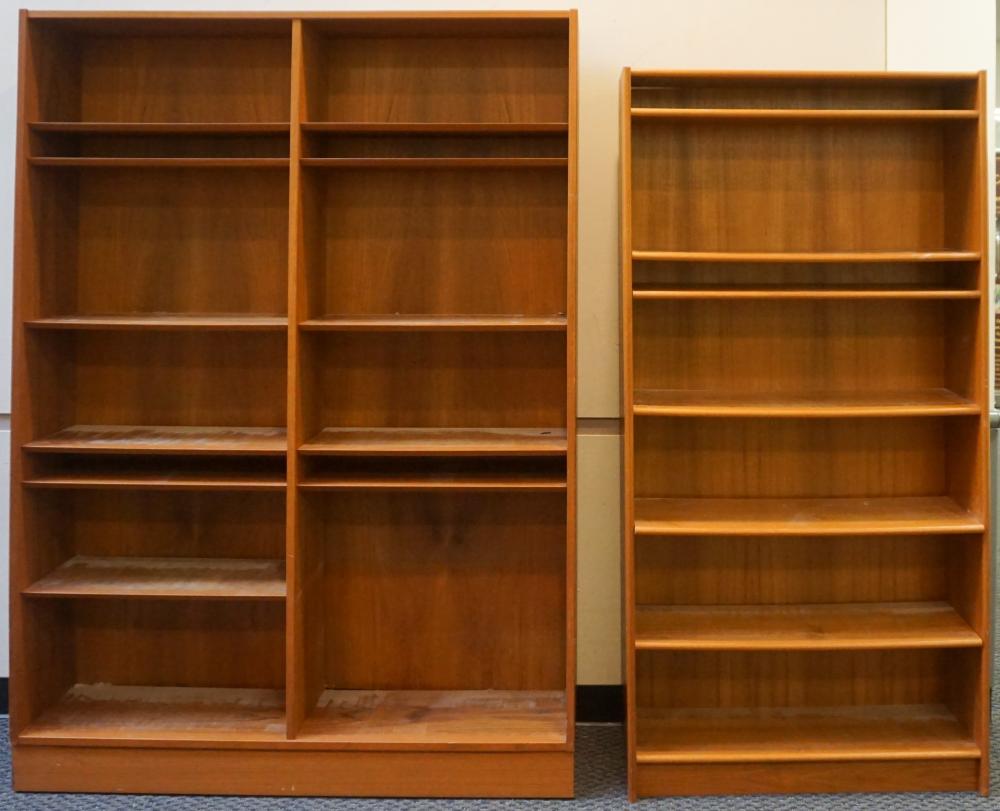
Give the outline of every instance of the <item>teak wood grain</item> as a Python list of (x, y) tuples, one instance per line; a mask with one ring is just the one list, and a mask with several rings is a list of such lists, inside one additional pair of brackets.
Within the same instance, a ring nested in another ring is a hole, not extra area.
[(17, 790), (387, 796), (572, 796), (574, 735), (577, 112), (577, 13), (553, 12), (252, 13), (22, 12), (20, 17), (11, 508), (12, 724)]
[(989, 686), (988, 323), (983, 74), (665, 72), (624, 70), (621, 95), (624, 670), (626, 679), (630, 795), (877, 790), (988, 790)]

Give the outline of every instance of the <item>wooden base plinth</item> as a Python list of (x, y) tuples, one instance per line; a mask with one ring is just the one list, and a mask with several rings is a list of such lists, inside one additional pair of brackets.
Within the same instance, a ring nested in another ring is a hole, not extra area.
[(119, 793), (390, 797), (453, 797), (568, 798), (573, 796), (573, 752), (398, 752), (198, 750), (20, 745), (13, 747), (13, 783), (16, 791)]

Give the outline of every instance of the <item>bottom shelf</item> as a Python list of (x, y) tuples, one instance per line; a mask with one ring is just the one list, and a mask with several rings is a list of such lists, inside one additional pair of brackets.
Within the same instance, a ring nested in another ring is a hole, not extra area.
[(285, 740), (284, 694), (281, 690), (241, 688), (206, 688), (77, 684), (20, 734), (18, 742), (24, 744), (77, 744), (119, 746), (131, 743), (156, 741), (158, 746), (216, 743), (222, 745), (274, 744)]
[(763, 763), (772, 762), (976, 759), (982, 755), (980, 749), (953, 714), (943, 705), (899, 705), (879, 706), (801, 707), (748, 709), (638, 709), (636, 762), (642, 764), (709, 763)]
[(296, 740), (303, 743), (328, 745), (332, 748), (384, 749), (395, 748), (445, 749), (452, 748), (473, 749), (478, 748), (491, 749), (562, 748), (567, 743), (567, 712), (565, 694), (561, 691), (386, 691), (328, 690), (322, 693), (313, 714), (304, 723)]

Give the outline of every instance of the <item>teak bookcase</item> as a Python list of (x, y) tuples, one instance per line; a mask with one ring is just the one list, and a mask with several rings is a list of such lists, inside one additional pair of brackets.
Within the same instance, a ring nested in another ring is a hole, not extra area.
[(987, 188), (983, 74), (672, 73), (625, 70), (622, 85), (622, 201), (625, 583), (628, 762), (631, 796), (809, 791), (987, 790), (989, 634)]
[(412, 796), (571, 796), (573, 789), (575, 529), (576, 12), (385, 14), (87, 14), (22, 12), (17, 190), (12, 523), (12, 725), (15, 787), (20, 790)]

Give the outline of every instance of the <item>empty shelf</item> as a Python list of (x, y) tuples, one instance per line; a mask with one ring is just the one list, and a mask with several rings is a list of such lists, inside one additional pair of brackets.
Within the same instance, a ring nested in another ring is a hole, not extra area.
[(280, 600), (285, 598), (284, 562), (276, 560), (184, 558), (99, 557), (75, 556), (25, 590), (26, 596), (56, 598), (79, 597), (102, 597), (208, 599), (247, 599)]
[(27, 159), (30, 165), (39, 167), (102, 168), (253, 168), (287, 169), (290, 164), (289, 158), (270, 158), (166, 157), (36, 157)]
[(301, 158), (302, 166), (320, 168), (362, 168), (383, 169), (402, 168), (429, 169), (486, 168), (552, 168), (568, 166), (568, 158), (514, 157), (396, 157), (392, 158)]
[(470, 134), (522, 134), (560, 132), (568, 132), (568, 122), (388, 122), (366, 121), (315, 121), (302, 123), (302, 130), (308, 132), (356, 133), (378, 133), (401, 134), (413, 133)]
[(540, 316), (464, 315), (331, 315), (300, 322), (303, 330), (319, 331), (328, 330), (355, 331), (530, 331), (566, 330), (567, 320), (564, 315)]
[(38, 452), (83, 453), (207, 454), (232, 455), (284, 455), (286, 451), (286, 434), (284, 428), (166, 426), (125, 426), (75, 425), (47, 437), (24, 444), (26, 450)]
[(156, 741), (158, 746), (197, 747), (215, 743), (242, 746), (264, 745), (270, 747), (285, 740), (284, 694), (280, 690), (182, 687), (122, 686), (103, 684), (77, 684), (22, 732), (18, 739), (20, 744), (129, 746)]
[(635, 503), (635, 534), (640, 535), (810, 535), (955, 534), (983, 532), (983, 521), (950, 498), (941, 497), (862, 498), (636, 498)]
[(691, 709), (663, 710), (641, 707), (637, 710), (637, 762), (650, 764), (838, 761), (978, 759), (982, 752), (952, 713), (944, 706), (930, 705), (863, 706), (766, 708), (758, 709)]
[(331, 490), (354, 491), (378, 490), (385, 491), (509, 491), (532, 492), (566, 491), (566, 478), (543, 474), (500, 474), (494, 473), (424, 474), (414, 473), (358, 474), (353, 475), (313, 477), (300, 482), (299, 487), (306, 490)]
[(560, 691), (394, 691), (328, 690), (321, 695), (317, 706), (303, 724), (296, 740), (309, 744), (326, 744), (334, 748), (392, 749), (418, 746), (422, 749), (522, 749), (534, 747), (562, 748), (567, 742), (567, 713), (565, 695)]
[(391, 456), (395, 455), (458, 456), (483, 455), (509, 456), (528, 455), (552, 456), (566, 454), (566, 433), (565, 429), (523, 428), (326, 428), (299, 448), (303, 454), (362, 454)]
[(37, 121), (29, 123), (30, 129), (39, 132), (136, 135), (147, 134), (210, 135), (214, 134), (226, 135), (280, 134), (290, 132), (290, 122), (108, 122), (86, 121)]
[(940, 416), (978, 414), (981, 410), (976, 403), (945, 388), (904, 392), (882, 392), (860, 393), (845, 392), (787, 393), (729, 392), (698, 390), (641, 389), (634, 391), (634, 413), (639, 416), (767, 417), (859, 417)]
[(953, 289), (906, 288), (885, 286), (857, 287), (839, 286), (835, 287), (805, 286), (797, 288), (772, 286), (742, 287), (706, 286), (677, 288), (651, 284), (636, 284), (633, 290), (633, 300), (717, 299), (798, 299), (802, 300), (833, 299), (979, 299), (981, 294), (978, 290)]
[(980, 261), (981, 253), (974, 251), (869, 251), (823, 252), (794, 251), (788, 252), (687, 251), (634, 250), (631, 259), (638, 261), (737, 263), (901, 263), (926, 262), (961, 262)]
[(708, 121), (759, 121), (877, 122), (909, 121), (926, 122), (978, 120), (977, 110), (937, 109), (823, 109), (733, 108), (684, 108), (632, 107), (631, 114), (634, 119), (654, 119)]
[(25, 321), (26, 326), (38, 329), (73, 330), (94, 329), (143, 330), (165, 331), (175, 330), (274, 331), (280, 332), (287, 329), (287, 319), (283, 316), (248, 315), (199, 315), (155, 314), (151, 313), (126, 315), (91, 315), (53, 316)]
[(892, 602), (801, 605), (638, 606), (636, 612), (635, 647), (641, 650), (716, 650), (734, 651), (843, 650), (982, 647), (982, 640), (948, 602)]
[(155, 472), (143, 471), (124, 471), (115, 473), (83, 472), (39, 475), (23, 480), (24, 486), (39, 489), (113, 489), (136, 490), (226, 490), (233, 491), (284, 490), (286, 486), (285, 477), (272, 474), (234, 471), (206, 473), (192, 472), (177, 472), (164, 470)]

